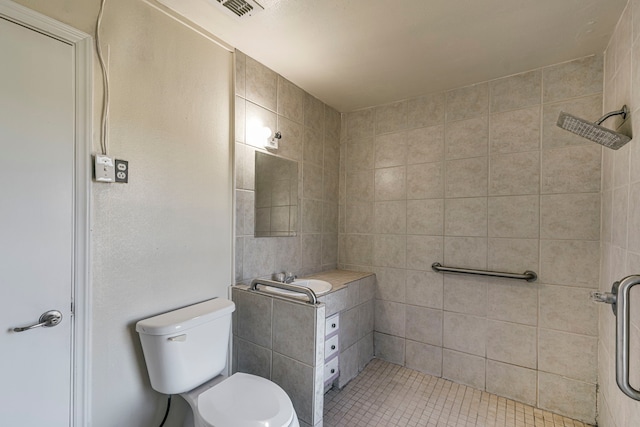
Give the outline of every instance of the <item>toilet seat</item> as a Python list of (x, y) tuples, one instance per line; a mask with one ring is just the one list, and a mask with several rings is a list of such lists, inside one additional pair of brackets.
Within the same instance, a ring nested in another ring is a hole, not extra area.
[(237, 373), (199, 395), (197, 405), (199, 414), (206, 423), (216, 427), (282, 427), (289, 426), (294, 416), (293, 406), (287, 394), (277, 384), (258, 376), (241, 373)]

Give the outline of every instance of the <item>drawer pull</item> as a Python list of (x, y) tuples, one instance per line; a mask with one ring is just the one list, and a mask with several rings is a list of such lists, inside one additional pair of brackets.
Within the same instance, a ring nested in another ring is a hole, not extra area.
[(331, 326), (333, 328), (337, 327), (336, 326), (336, 323), (332, 323)]
[(334, 346), (333, 344), (331, 347), (331, 350), (335, 350), (336, 348), (335, 344)]
[(330, 370), (331, 374), (335, 373), (335, 368), (333, 368)]

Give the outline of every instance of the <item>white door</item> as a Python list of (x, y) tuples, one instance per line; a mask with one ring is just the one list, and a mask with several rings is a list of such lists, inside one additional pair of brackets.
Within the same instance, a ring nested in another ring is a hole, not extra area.
[[(50, 426), (55, 427), (69, 426), (71, 418), (72, 326), (71, 303), (73, 285), (74, 205), (74, 51), (71, 45), (0, 18), (0, 425), (20, 427)], [(40, 316), (50, 310), (58, 310), (63, 317), (57, 326), (36, 328), (20, 332), (13, 329), (38, 323)]]

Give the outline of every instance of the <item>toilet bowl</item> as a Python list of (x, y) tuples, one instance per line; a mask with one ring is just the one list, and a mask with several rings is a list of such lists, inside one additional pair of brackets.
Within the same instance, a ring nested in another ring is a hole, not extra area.
[(298, 419), (290, 399), (283, 389), (274, 383), (261, 377), (243, 373), (237, 373), (229, 377), (220, 376), (191, 391), (180, 395), (188, 402), (193, 412), (193, 418), (184, 425), (184, 427), (211, 427), (216, 426), (255, 427), (269, 427), (273, 426), (292, 427), (299, 427)]
[(202, 427), (299, 427), (299, 422), (290, 398), (280, 386), (264, 378), (244, 373), (237, 373), (227, 377), (222, 374), (226, 366), (232, 313), (235, 309), (234, 302), (220, 298), (216, 298), (139, 321), (136, 325), (136, 330), (139, 334), (152, 388), (159, 392), (167, 394), (178, 394), (187, 401), (192, 410), (185, 421), (185, 426)]

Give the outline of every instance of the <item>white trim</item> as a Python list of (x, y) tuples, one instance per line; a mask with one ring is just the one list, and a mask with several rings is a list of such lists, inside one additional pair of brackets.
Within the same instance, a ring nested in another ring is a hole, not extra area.
[(24, 26), (72, 45), (74, 49), (75, 72), (75, 151), (74, 214), (75, 218), (74, 231), (74, 280), (73, 289), (74, 321), (72, 327), (72, 361), (73, 365), (71, 382), (72, 388), (72, 427), (87, 427), (91, 425), (90, 350), (91, 300), (90, 263), (90, 195), (91, 187), (90, 150), (92, 134), (93, 82), (93, 40), (91, 36), (67, 25), (8, 0), (0, 0), (0, 16)]

